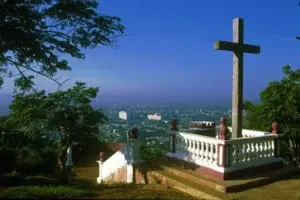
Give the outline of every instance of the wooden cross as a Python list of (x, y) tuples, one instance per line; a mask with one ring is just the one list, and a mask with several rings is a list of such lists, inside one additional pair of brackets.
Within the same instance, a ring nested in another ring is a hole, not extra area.
[(217, 50), (233, 51), (233, 79), (232, 102), (232, 138), (242, 137), (242, 120), (243, 114), (242, 116), (243, 108), (243, 53), (247, 53), (258, 54), (260, 53), (260, 46), (251, 45), (247, 44), (244, 44), (244, 20), (240, 18), (235, 18), (233, 21), (233, 42), (219, 41), (214, 42), (214, 48)]

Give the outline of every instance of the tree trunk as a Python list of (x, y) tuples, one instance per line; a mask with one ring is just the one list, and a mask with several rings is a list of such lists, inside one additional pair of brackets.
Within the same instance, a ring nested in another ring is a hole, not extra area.
[(61, 176), (60, 178), (62, 183), (68, 183), (69, 177), (68, 171), (66, 166), (66, 162), (67, 148), (65, 145), (60, 152), (58, 156), (58, 162), (61, 172)]
[[(58, 161), (61, 171), (61, 176), (60, 178), (62, 183), (69, 183), (69, 170), (67, 169), (68, 167), (66, 166), (67, 156), (67, 150), (70, 145), (70, 139), (69, 134), (65, 133), (60, 135), (61, 137), (61, 144), (62, 148), (58, 156)], [(64, 129), (63, 126), (61, 132), (64, 133)]]

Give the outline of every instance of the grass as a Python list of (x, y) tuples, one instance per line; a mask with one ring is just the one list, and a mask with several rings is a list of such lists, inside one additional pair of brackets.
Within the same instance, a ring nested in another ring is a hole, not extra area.
[(98, 196), (102, 199), (185, 199), (189, 200), (196, 199), (187, 194), (178, 191), (170, 188), (166, 186), (158, 184), (151, 184), (145, 185), (139, 184), (133, 185), (135, 184), (121, 184), (117, 185), (111, 185), (104, 188), (102, 188), (102, 190)]
[[(76, 175), (70, 185), (61, 185), (58, 180), (50, 176), (34, 176), (22, 177), (17, 174), (1, 176), (0, 179), (0, 198), (78, 198), (83, 197), (105, 199), (189, 199), (194, 200), (196, 198), (161, 184), (150, 184), (146, 185), (140, 184), (128, 184), (98, 185), (96, 183), (96, 178), (98, 174), (98, 169), (97, 165), (91, 166), (85, 167), (77, 167), (74, 171)], [(220, 198), (226, 200), (300, 200), (300, 176), (295, 176), (288, 179), (280, 181), (261, 187), (248, 190), (243, 192), (227, 194), (222, 194)]]
[(256, 188), (255, 188), (242, 192), (232, 194), (228, 194), (225, 199), (248, 200), (300, 200), (300, 176), (298, 175), (285, 180), (278, 181), (274, 183), (262, 187)]
[(91, 194), (85, 189), (80, 189), (75, 187), (69, 186), (65, 186), (59, 185), (61, 186), (22, 186), (10, 187), (1, 192), (0, 197), (1, 198), (63, 198), (82, 197), (87, 197)]
[(86, 197), (94, 195), (88, 188), (81, 187), (75, 184), (67, 185), (63, 185), (56, 179), (50, 176), (29, 176), (25, 177), (18, 174), (5, 174), (0, 177), (0, 199), (5, 198), (63, 198), (82, 197)]
[(77, 176), (77, 182), (81, 182), (80, 185), (84, 185), (84, 182), (92, 190), (95, 195), (95, 192), (100, 199), (179, 199), (195, 200), (197, 199), (189, 195), (176, 190), (164, 185), (158, 184), (146, 184), (148, 185), (140, 184), (122, 184), (100, 185), (95, 185), (96, 179), (97, 174), (98, 175), (98, 166), (90, 166), (88, 167), (79, 167), (75, 168), (75, 173)]
[(160, 184), (151, 184), (147, 185), (139, 184), (127, 184), (97, 185), (96, 180), (98, 169), (97, 167), (79, 167), (75, 169), (75, 176), (71, 184), (67, 185), (61, 185), (58, 180), (50, 176), (39, 176), (23, 177), (17, 174), (0, 176), (0, 199), (7, 198), (78, 198), (82, 197), (105, 199), (185, 199), (196, 200), (189, 195)]

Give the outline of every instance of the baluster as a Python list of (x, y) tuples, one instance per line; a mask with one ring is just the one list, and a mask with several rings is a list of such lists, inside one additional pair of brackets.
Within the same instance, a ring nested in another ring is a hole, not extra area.
[(261, 159), (263, 156), (263, 145), (262, 141), (257, 142), (259, 143), (259, 158)]
[(196, 141), (194, 138), (192, 142), (193, 142), (193, 156), (197, 156), (197, 150)]
[(212, 157), (211, 154), (212, 148), (212, 144), (208, 142), (207, 141), (208, 145), (208, 160), (207, 160), (210, 165)]
[(269, 152), (268, 157), (270, 160), (272, 157), (272, 152), (274, 152), (272, 149), (272, 141), (274, 140), (269, 140), (268, 143), (268, 148)]
[(188, 139), (188, 148), (189, 146), (188, 151), (188, 155), (192, 156), (192, 140), (190, 139)]
[(264, 156), (266, 160), (268, 156), (268, 142), (266, 139), (264, 142), (264, 148), (265, 156)]
[(179, 146), (179, 139), (177, 138), (180, 138), (176, 136), (175, 139), (175, 152), (179, 151), (178, 144)]
[(186, 139), (184, 138), (182, 138), (181, 149), (182, 152), (185, 153), (186, 149), (185, 150), (186, 146)]
[(271, 142), (271, 157), (272, 157), (276, 156), (274, 155), (275, 147), (275, 142), (273, 139)]
[(205, 162), (207, 165), (209, 158), (209, 143), (207, 142), (205, 142)]
[(240, 164), (239, 163), (239, 158), (240, 150), (240, 146), (238, 143), (236, 146), (236, 165)]
[(181, 141), (182, 141), (180, 137), (176, 137), (176, 144), (175, 149), (176, 147), (176, 152), (179, 151), (177, 152), (181, 152), (181, 145), (182, 147)]
[(263, 141), (263, 158), (266, 159), (267, 155), (267, 146), (266, 141)]
[(250, 162), (251, 158), (251, 152), (252, 154), (251, 149), (251, 142), (249, 143), (247, 143), (246, 147), (247, 145), (247, 153), (246, 162)]
[(193, 148), (194, 150), (193, 143), (193, 139), (191, 139), (189, 140), (190, 150), (190, 155), (193, 156)]
[(184, 153), (185, 153), (185, 138), (181, 138), (181, 143), (180, 147), (181, 145), (180, 149), (181, 147), (181, 152)]
[(182, 152), (183, 152), (183, 141), (184, 139), (180, 137), (179, 140), (179, 151)]
[(274, 157), (274, 141), (273, 138), (270, 142), (270, 158)]
[(263, 155), (263, 159), (265, 159), (266, 155), (266, 141), (262, 141), (262, 149)]
[(270, 155), (270, 141), (268, 140), (266, 141), (267, 149), (267, 154), (266, 158), (269, 159)]
[(267, 153), (267, 158), (268, 160), (271, 156), (270, 148), (271, 150), (270, 140), (268, 140), (267, 143), (267, 150), (268, 148)]
[(190, 156), (193, 156), (193, 139), (189, 139), (190, 150), (189, 153), (190, 151)]
[(243, 164), (245, 162), (246, 154), (246, 145), (245, 144), (241, 144), (241, 148), (242, 150), (240, 156), (240, 160)]
[(217, 152), (217, 144), (214, 144), (213, 151), (213, 164), (216, 165), (217, 163), (217, 155), (218, 157)]
[(258, 142), (259, 146), (258, 152), (259, 158), (259, 160), (261, 160), (263, 156), (262, 157), (263, 153), (262, 155), (263, 151), (262, 145), (263, 146), (261, 141)]
[(193, 156), (193, 139), (189, 139), (189, 143), (190, 151), (189, 151), (191, 156)]
[(175, 141), (176, 140), (175, 146), (176, 152), (180, 152), (180, 137), (178, 137), (180, 136), (176, 137)]
[(254, 160), (258, 160), (259, 158), (258, 151), (259, 153), (259, 144), (256, 142), (254, 142), (254, 153), (253, 157), (254, 155)]
[(269, 157), (269, 150), (270, 150), (269, 146), (269, 142), (270, 141), (266, 140), (266, 159), (270, 158)]
[(214, 160), (213, 158), (214, 156), (214, 144), (212, 143), (210, 143), (210, 156), (209, 154), (210, 160), (210, 164), (213, 164)]
[(248, 151), (247, 162), (250, 162), (252, 157), (252, 142), (251, 142), (249, 143), (248, 144)]
[(238, 161), (237, 159), (238, 162), (236, 163), (241, 163), (242, 162), (243, 150), (243, 146), (244, 145), (240, 144), (238, 146)]
[(270, 150), (269, 141), (270, 140), (266, 140), (266, 159), (269, 159), (269, 155), (270, 151), (268, 150)]
[(200, 150), (201, 154), (201, 161), (203, 162), (205, 158), (204, 152), (205, 154), (204, 149), (205, 149), (204, 142), (205, 141), (201, 141), (201, 152)]
[(188, 137), (185, 141), (186, 150), (186, 154), (189, 155), (190, 153), (190, 146)]
[(185, 141), (186, 153), (188, 156), (190, 148), (189, 145), (189, 141), (188, 137)]
[(200, 159), (201, 157), (201, 148), (200, 150), (201, 146), (201, 143), (198, 139), (197, 142), (197, 158)]
[(243, 146), (243, 150), (242, 161), (243, 163), (246, 162), (247, 158), (247, 152), (248, 154), (247, 149), (247, 143), (242, 145)]
[(249, 143), (247, 142), (248, 143), (244, 144), (245, 149), (244, 153), (245, 151), (244, 156), (244, 160), (243, 158), (244, 162), (247, 162), (249, 157), (249, 153), (250, 149), (249, 151), (250, 147), (249, 149)]
[(239, 163), (239, 152), (240, 154), (239, 144), (235, 145), (235, 155), (236, 153), (235, 158), (235, 162), (237, 166)]
[(233, 145), (231, 146), (232, 150), (232, 163), (231, 163), (233, 166), (236, 165), (237, 156), (236, 158), (237, 154), (236, 149), (236, 145)]
[(246, 150), (245, 162), (249, 162), (251, 154), (251, 148), (250, 147), (251, 143), (247, 143), (245, 144)]
[(251, 154), (250, 161), (253, 162), (251, 161), (255, 160), (255, 144), (253, 141), (251, 144)]
[(182, 152), (186, 153), (187, 149), (187, 148), (186, 144), (187, 146), (186, 138), (183, 138), (182, 145)]
[(181, 152), (182, 152), (182, 139), (179, 135), (177, 138), (176, 136), (177, 143), (176, 144), (176, 148), (175, 146), (176, 150), (176, 151)]

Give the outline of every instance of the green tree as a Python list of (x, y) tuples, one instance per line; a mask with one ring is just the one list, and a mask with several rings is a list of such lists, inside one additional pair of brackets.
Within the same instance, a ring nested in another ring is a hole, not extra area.
[(280, 81), (269, 82), (268, 86), (260, 93), (260, 104), (255, 105), (249, 101), (244, 103), (244, 108), (248, 113), (245, 119), (245, 128), (261, 130), (266, 131), (270, 131), (272, 121), (277, 121), (280, 125), (280, 132), (284, 135), (283, 150), (284, 156), (288, 162), (296, 165), (300, 165), (300, 69), (292, 70), (290, 66), (283, 66), (283, 72), (284, 78)]
[(91, 105), (91, 101), (97, 96), (98, 88), (87, 88), (85, 84), (81, 82), (77, 82), (74, 87), (64, 91), (59, 91), (47, 94), (43, 91), (26, 95), (24, 94), (17, 94), (14, 99), (10, 107), (11, 114), (6, 123), (26, 134), (30, 138), (40, 137), (45, 138), (49, 141), (58, 141), (58, 153), (57, 162), (62, 172), (62, 181), (68, 181), (68, 173), (65, 165), (66, 159), (67, 148), (74, 143), (83, 143), (98, 138), (99, 130), (99, 125), (107, 120), (101, 110), (93, 108)]
[(7, 125), (7, 121), (10, 116), (5, 116), (0, 118), (0, 173), (10, 172), (13, 170), (23, 173), (38, 174), (47, 174), (52, 173), (55, 168), (56, 149), (56, 145), (54, 140), (50, 141), (37, 132), (35, 134), (33, 138), (32, 135), (34, 134), (28, 135), (21, 131), (16, 129), (16, 127)]
[(1, 43), (0, 54), (0, 89), (3, 82), (3, 77), (15, 77), (15, 87), (24, 90), (34, 89), (34, 75), (38, 74), (46, 77), (60, 84), (65, 81), (60, 82), (55, 76), (59, 70), (72, 70), (65, 58), (69, 56), (80, 59), (84, 59), (83, 49), (96, 47), (100, 45), (114, 45), (117, 37), (124, 33), (124, 26), (120, 24), (120, 18), (108, 16), (97, 12), (98, 6), (97, 0), (76, 0), (72, 1), (64, 0), (9, 0), (0, 2), (0, 39)]

